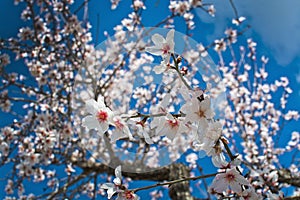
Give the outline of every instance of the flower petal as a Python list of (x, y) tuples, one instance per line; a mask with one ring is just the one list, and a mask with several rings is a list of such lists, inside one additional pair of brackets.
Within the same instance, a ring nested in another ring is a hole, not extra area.
[(115, 176), (121, 180), (122, 180), (121, 167), (121, 165), (119, 165), (115, 170)]
[(155, 46), (150, 46), (152, 47), (146, 47), (145, 50), (149, 53), (157, 56), (161, 56), (162, 55), (162, 51), (161, 48), (159, 48)]
[(106, 183), (102, 184), (100, 188), (105, 189), (109, 189), (114, 187), (115, 185), (112, 183)]
[(169, 45), (169, 42), (174, 42), (174, 35), (175, 31), (176, 30), (172, 29), (167, 33), (166, 40), (166, 41)]
[(176, 30), (172, 29), (168, 32), (166, 39), (167, 44), (170, 46), (170, 50), (169, 51), (173, 53), (174, 51), (174, 45), (175, 47), (174, 39), (174, 35), (175, 31)]
[(101, 123), (99, 123), (99, 126), (100, 130), (99, 131), (103, 133), (105, 133), (109, 128), (109, 124), (105, 122)]
[(88, 117), (87, 115), (84, 119), (83, 117), (82, 123), (82, 127), (83, 126), (89, 129), (96, 129), (100, 131), (102, 131), (102, 129), (99, 123), (94, 116), (90, 115)]
[(166, 67), (163, 65), (158, 65), (154, 67), (153, 70), (156, 74), (161, 74), (166, 71)]
[(166, 41), (162, 35), (158, 34), (154, 34), (151, 38), (153, 42), (156, 46), (161, 47), (163, 43), (167, 42)]
[(111, 142), (114, 142), (120, 139), (127, 137), (123, 132), (122, 130), (115, 129), (111, 135)]
[(86, 104), (86, 108), (87, 112), (88, 112), (93, 115), (97, 114), (96, 113), (100, 108), (99, 104), (93, 99), (91, 99), (87, 101)]

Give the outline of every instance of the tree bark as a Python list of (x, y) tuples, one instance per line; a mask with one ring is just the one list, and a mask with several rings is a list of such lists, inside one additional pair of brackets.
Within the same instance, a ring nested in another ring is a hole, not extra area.
[[(190, 190), (189, 181), (184, 181), (182, 182), (170, 185), (169, 188), (169, 195), (172, 200), (192, 200), (194, 199), (191, 194)], [(179, 163), (175, 163), (175, 164), (170, 165), (170, 170), (169, 179), (171, 180), (175, 180), (181, 178), (185, 178), (190, 176), (189, 172), (190, 172), (189, 168), (183, 164)]]

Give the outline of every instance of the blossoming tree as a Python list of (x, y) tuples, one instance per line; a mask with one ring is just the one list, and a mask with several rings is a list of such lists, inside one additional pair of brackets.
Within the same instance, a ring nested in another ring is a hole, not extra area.
[[(279, 142), (286, 122), (299, 120), (299, 111), (287, 110), (288, 98), (292, 91), (286, 76), (274, 81), (269, 80), (266, 68), (268, 59), (263, 56), (259, 60), (256, 51), (256, 44), (251, 38), (243, 42), (239, 37), (250, 28), (244, 17), (239, 16), (234, 3), (230, 0), (235, 16), (229, 29), (225, 30), (223, 38), (216, 39), (206, 46), (193, 40), (192, 34), (195, 27), (194, 12), (198, 8), (212, 17), (216, 14), (213, 4), (198, 0), (169, 1), (166, 18), (145, 27), (143, 23), (143, 10), (156, 8), (141, 0), (132, 0), (131, 13), (115, 26), (113, 35), (105, 34), (107, 39), (99, 45), (93, 45), (87, 15), (89, 2), (85, 1), (73, 11), (73, 0), (15, 0), (15, 4), (25, 7), (20, 17), (26, 21), (26, 26), (20, 29), (17, 37), (0, 38), (0, 71), (1, 81), (0, 90), (3, 127), (0, 134), (0, 158), (3, 190), (7, 199), (86, 199), (237, 199), (300, 199), (299, 149), (299, 128), (287, 133), (290, 140), (284, 143)], [(9, 69), (16, 64), (14, 60), (21, 60), (28, 73), (23, 74)], [(186, 26), (186, 35), (176, 31), (178, 26)], [(117, 9), (119, 0), (111, 0), (111, 9)], [(214, 63), (208, 53), (216, 54)], [(285, 161), (286, 156), (292, 157), (290, 162)], [(84, 9), (83, 19), (78, 13)], [(143, 179), (141, 185), (136, 183)]]

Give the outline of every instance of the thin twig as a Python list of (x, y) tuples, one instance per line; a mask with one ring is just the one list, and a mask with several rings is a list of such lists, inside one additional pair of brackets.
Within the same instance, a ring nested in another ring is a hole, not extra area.
[(179, 180), (170, 181), (162, 183), (158, 183), (148, 186), (138, 188), (130, 190), (131, 191), (135, 192), (134, 193), (141, 190), (145, 190), (160, 186), (167, 185), (169, 185), (179, 183), (184, 181), (188, 181), (192, 180), (195, 181), (193, 180), (203, 179), (216, 176), (219, 173), (214, 173), (212, 174), (202, 175), (194, 177), (190, 177), (178, 179)]

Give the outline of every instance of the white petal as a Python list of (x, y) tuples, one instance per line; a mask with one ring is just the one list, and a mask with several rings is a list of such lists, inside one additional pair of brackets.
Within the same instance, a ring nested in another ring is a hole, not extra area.
[(177, 131), (171, 130), (172, 129), (167, 130), (167, 128), (164, 133), (165, 133), (166, 137), (167, 137), (171, 140), (173, 140), (177, 134)]
[(122, 180), (121, 167), (121, 165), (119, 165), (115, 170), (115, 176), (121, 180)]
[(108, 199), (112, 199), (110, 198), (118, 191), (114, 188), (110, 188), (107, 190), (108, 198)]
[(143, 131), (143, 135), (146, 142), (146, 143), (151, 144), (153, 144), (153, 142), (147, 132)]
[(175, 31), (176, 30), (172, 29), (167, 33), (166, 42), (170, 45), (172, 42), (174, 45), (174, 35)]
[(240, 192), (241, 194), (242, 190), (241, 185), (234, 181), (233, 182), (229, 182), (229, 183), (231, 190), (239, 194)]
[(166, 118), (169, 120), (174, 120), (175, 118), (169, 113), (167, 113)]
[(99, 123), (94, 116), (90, 115), (88, 117), (87, 115), (84, 119), (83, 117), (82, 123), (82, 127), (83, 126), (89, 129), (98, 129), (96, 130), (102, 131), (102, 128), (101, 128)]
[(154, 34), (151, 38), (153, 42), (156, 46), (161, 47), (163, 43), (167, 42), (166, 41), (162, 35), (158, 34)]
[(95, 115), (100, 108), (99, 104), (93, 99), (91, 99), (87, 101), (86, 104), (86, 108), (87, 112), (89, 112), (91, 114)]
[(172, 94), (167, 93), (162, 100), (160, 104), (160, 105), (162, 108), (166, 108), (169, 103), (170, 103), (171, 95)]
[(223, 153), (221, 153), (221, 154), (213, 156), (212, 157), (212, 161), (214, 165), (215, 166), (219, 168), (226, 166), (228, 163), (226, 161), (225, 157)]
[(114, 194), (115, 193), (116, 193), (115, 185), (112, 183), (105, 183), (101, 185), (102, 190), (103, 189), (107, 189), (108, 199), (110, 199)]
[(164, 72), (165, 72), (166, 69), (167, 68), (161, 65), (157, 66), (156, 65), (153, 69), (153, 70), (156, 74), (160, 74)]
[(129, 126), (125, 126), (123, 129), (124, 132), (127, 136), (128, 134), (129, 139), (132, 140), (134, 139), (128, 127)]
[(162, 56), (164, 61), (162, 62), (166, 63), (170, 63), (170, 59), (171, 57), (170, 53), (168, 53), (163, 55)]
[(114, 142), (122, 138), (128, 137), (125, 135), (124, 134), (122, 130), (116, 130), (116, 129), (112, 132), (111, 137), (111, 142)]
[(150, 124), (150, 128), (153, 129), (158, 126), (160, 121), (159, 118), (160, 117), (155, 117), (151, 122)]
[(99, 131), (103, 133), (104, 133), (108, 130), (109, 126), (109, 124), (107, 123), (98, 123), (100, 128), (100, 130)]
[(162, 51), (161, 48), (159, 48), (155, 46), (150, 46), (152, 47), (146, 47), (145, 50), (146, 51), (151, 54), (158, 56), (162, 55)]
[(98, 105), (102, 107), (106, 107), (105, 103), (104, 102), (104, 97), (100, 95), (99, 94), (97, 101)]
[(114, 184), (112, 183), (106, 183), (102, 184), (100, 188), (105, 189), (109, 189), (114, 187)]
[(206, 98), (204, 100), (200, 102), (200, 109), (202, 110), (206, 110), (210, 109), (210, 99)]

